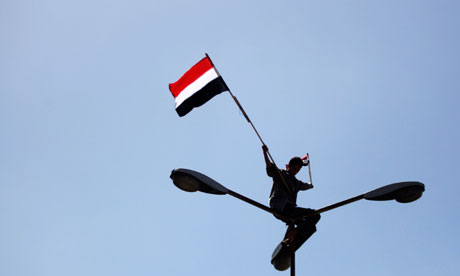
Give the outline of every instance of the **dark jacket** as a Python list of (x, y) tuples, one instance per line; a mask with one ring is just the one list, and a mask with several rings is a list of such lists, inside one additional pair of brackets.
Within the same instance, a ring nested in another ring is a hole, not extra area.
[[(271, 166), (267, 166), (266, 171), (267, 171), (267, 175), (273, 178), (273, 183), (269, 198), (270, 208), (282, 212), (287, 204), (295, 207), (296, 205), (297, 194), (299, 190), (306, 190), (312, 188), (312, 184), (305, 183), (299, 180), (293, 175), (291, 175), (287, 170), (281, 170), (277, 169), (275, 165), (272, 164)], [(280, 175), (281, 173), (285, 181), (290, 188), (292, 192), (290, 193), (286, 187)], [(276, 172), (279, 170), (280, 173)]]

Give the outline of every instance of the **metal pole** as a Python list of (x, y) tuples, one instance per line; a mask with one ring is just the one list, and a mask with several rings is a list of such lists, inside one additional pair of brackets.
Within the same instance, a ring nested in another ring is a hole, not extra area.
[(364, 198), (364, 194), (357, 196), (340, 202), (324, 207), (315, 211), (315, 212), (313, 215), (319, 214), (342, 206), (356, 201), (360, 200)]
[(284, 216), (276, 212), (270, 208), (253, 200), (235, 192), (231, 190), (228, 190), (228, 194), (239, 199), (268, 212), (279, 217), (280, 218), (286, 221), (293, 222), (294, 220), (290, 218)]
[[(264, 141), (263, 140), (252, 122), (245, 111), (242, 106), (239, 102), (238, 100), (233, 94), (228, 86), (228, 84), (227, 86), (224, 80), (223, 80), (228, 89), (228, 91), (232, 98), (235, 102), (239, 108), (243, 115), (246, 119), (251, 125), (258, 137), (262, 144), (265, 145)], [(206, 57), (211, 61), (211, 63), (219, 76), (221, 76), (221, 75), (216, 67), (207, 53), (205, 53)], [(275, 164), (273, 159), (269, 153), (270, 158), (271, 158), (273, 163)]]
[(290, 274), (291, 276), (295, 276), (295, 246), (294, 241), (292, 241), (291, 250), (291, 261)]
[[(238, 100), (233, 94), (228, 86), (222, 78), (223, 83), (224, 82), (228, 89), (228, 91), (231, 96), (248, 122), (252, 127), (257, 135), (263, 146), (266, 146), (262, 138), (252, 122), (241, 105)], [(282, 180), (289, 192), (290, 193), (292, 193), (292, 189), (289, 187), (281, 173), (277, 170)], [(207, 53), (205, 53), (206, 56), (210, 61), (219, 76), (221, 76), (218, 70)], [(267, 152), (269, 157), (277, 169), (278, 167), (275, 162), (275, 161), (268, 150)]]
[(314, 213), (299, 217), (295, 218), (294, 221), (296, 221), (303, 218), (311, 217), (318, 214), (337, 208), (354, 202), (360, 200), (364, 198), (364, 194), (357, 196), (340, 202), (330, 205), (314, 211)]

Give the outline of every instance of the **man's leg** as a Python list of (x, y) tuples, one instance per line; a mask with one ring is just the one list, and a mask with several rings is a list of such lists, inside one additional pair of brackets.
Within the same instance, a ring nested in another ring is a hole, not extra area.
[[(283, 215), (293, 218), (299, 219), (299, 224), (303, 221), (307, 221), (313, 223), (313, 224), (317, 224), (320, 219), (320, 215), (319, 214), (313, 215), (315, 213), (315, 209), (296, 207), (288, 205), (287, 205), (283, 211)], [(296, 224), (298, 224), (297, 221)]]
[(296, 235), (295, 242), (296, 250), (309, 238), (316, 232), (316, 225), (320, 219), (320, 214), (313, 215), (316, 210), (304, 208), (299, 207), (287, 206), (285, 209), (285, 214), (291, 217), (300, 219), (296, 223), (297, 226), (296, 231)]

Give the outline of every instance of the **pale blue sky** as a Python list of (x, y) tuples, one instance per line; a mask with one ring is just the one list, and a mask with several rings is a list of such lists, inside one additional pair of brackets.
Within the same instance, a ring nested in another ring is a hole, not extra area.
[[(273, 250), (284, 235), (285, 225), (266, 213), (232, 197), (182, 192), (168, 179), (172, 169), (182, 167), (203, 172), (229, 188), (267, 205), (271, 182), (265, 173), (260, 141), (226, 92), (182, 118), (177, 117), (168, 87), (207, 52), (261, 134), (277, 163), (282, 166), (292, 156), (310, 152), (315, 189), (299, 194), (299, 206), (319, 208), (393, 182), (416, 180), (426, 184), (425, 196), (413, 203), (379, 202), (359, 202), (323, 214), (316, 233), (297, 253), (297, 275), (458, 275), (460, 254), (459, 191), (460, 51), (460, 5), (458, 1), (111, 1), (1, 0), (0, 11), (0, 276), (138, 275), (290, 275), (274, 270), (269, 260)], [(307, 180), (307, 170), (302, 170), (298, 177)]]

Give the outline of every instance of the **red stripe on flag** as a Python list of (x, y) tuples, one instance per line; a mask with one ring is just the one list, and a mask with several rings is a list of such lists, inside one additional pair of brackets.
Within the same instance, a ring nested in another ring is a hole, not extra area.
[(179, 94), (184, 89), (213, 67), (212, 63), (208, 57), (205, 57), (196, 64), (191, 68), (177, 81), (173, 83), (169, 84), (169, 88), (175, 99)]

